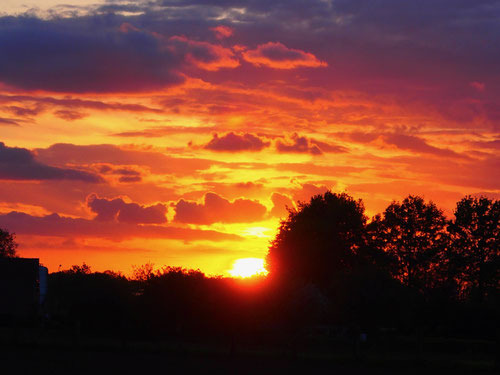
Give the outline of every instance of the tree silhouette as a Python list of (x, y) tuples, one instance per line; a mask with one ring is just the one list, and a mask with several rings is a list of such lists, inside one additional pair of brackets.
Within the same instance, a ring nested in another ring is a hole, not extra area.
[(455, 273), (459, 281), (462, 294), (471, 294), (481, 300), (488, 295), (490, 291), (498, 291), (500, 278), (500, 200), (493, 201), (485, 197), (475, 198), (471, 196), (467, 196), (457, 203), (454, 220), (449, 226), (449, 231), (452, 236), (454, 265), (456, 266)]
[(436, 273), (439, 258), (446, 249), (448, 241), (448, 236), (446, 230), (447, 221), (442, 211), (437, 208), (433, 202), (426, 203), (422, 197), (410, 195), (401, 202), (393, 202), (387, 207), (382, 216), (376, 216), (371, 224), (371, 241), (388, 256), (390, 273), (397, 279), (405, 285), (421, 291), (431, 286), (436, 280)]
[(17, 257), (17, 249), (18, 245), (15, 241), (15, 234), (9, 232), (0, 228), (0, 258)]
[(330, 192), (312, 197), (309, 203), (300, 203), (298, 210), (289, 210), (288, 218), (282, 221), (277, 236), (271, 243), (267, 258), (267, 265), (271, 277), (289, 281), (293, 280), (305, 283), (311, 282), (319, 286), (326, 286), (337, 271), (346, 272), (353, 266), (357, 251), (361, 247), (366, 219), (364, 215), (364, 207), (361, 200), (357, 201), (345, 193), (338, 194)]

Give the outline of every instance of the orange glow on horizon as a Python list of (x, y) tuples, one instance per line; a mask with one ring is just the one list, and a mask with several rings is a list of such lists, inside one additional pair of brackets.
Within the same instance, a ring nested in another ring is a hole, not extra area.
[(269, 272), (264, 268), (264, 259), (258, 258), (241, 258), (236, 260), (233, 264), (233, 268), (227, 272), (232, 276), (240, 278), (246, 278), (255, 276), (260, 275), (265, 275)]

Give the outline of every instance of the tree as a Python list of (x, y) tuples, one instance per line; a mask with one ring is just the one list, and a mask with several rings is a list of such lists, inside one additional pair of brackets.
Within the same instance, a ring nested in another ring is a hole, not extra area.
[(267, 266), (271, 276), (278, 279), (299, 281), (303, 283), (312, 283), (319, 286), (327, 286), (337, 272), (348, 272), (353, 266), (357, 252), (363, 242), (363, 235), (366, 221), (363, 204), (361, 200), (356, 201), (346, 193), (339, 194), (330, 192), (312, 197), (309, 203), (300, 203), (298, 210), (289, 210), (288, 218), (282, 221), (277, 236), (271, 243), (267, 258)]
[(431, 286), (439, 277), (437, 270), (440, 257), (447, 248), (448, 238), (446, 230), (447, 221), (442, 211), (437, 208), (433, 202), (426, 203), (422, 197), (410, 195), (401, 202), (393, 202), (387, 207), (382, 216), (376, 216), (370, 225), (371, 242), (388, 256), (388, 264), (391, 274), (403, 284), (421, 291)]
[(488, 296), (489, 292), (498, 290), (500, 277), (500, 200), (493, 201), (485, 197), (476, 198), (471, 196), (467, 196), (458, 202), (454, 212), (455, 218), (449, 226), (449, 231), (452, 237), (453, 249), (453, 261), (456, 276), (459, 282), (462, 294), (472, 294), (481, 300)]
[(0, 228), (0, 258), (8, 258), (17, 257), (17, 249), (18, 245), (15, 241), (15, 234), (11, 233)]

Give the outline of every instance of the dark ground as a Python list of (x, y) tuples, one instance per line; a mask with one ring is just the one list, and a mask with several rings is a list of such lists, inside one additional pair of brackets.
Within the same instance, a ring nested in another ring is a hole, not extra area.
[[(162, 374), (328, 374), (350, 375), (363, 374), (422, 374), (426, 375), (443, 374), (494, 374), (494, 343), (475, 341), (430, 339), (425, 342), (427, 349), (417, 355), (412, 341), (402, 337), (381, 350), (381, 345), (361, 349), (361, 358), (356, 358), (348, 343), (326, 341), (302, 342), (299, 347), (255, 345), (242, 345), (231, 348), (227, 343), (214, 343), (187, 341), (129, 341), (79, 336), (65, 332), (57, 332), (7, 329), (0, 330), (0, 374), (7, 374)], [(444, 346), (446, 350), (435, 350)]]

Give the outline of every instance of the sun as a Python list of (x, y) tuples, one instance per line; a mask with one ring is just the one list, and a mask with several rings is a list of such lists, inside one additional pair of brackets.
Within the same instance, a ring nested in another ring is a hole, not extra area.
[(241, 258), (234, 261), (232, 269), (227, 272), (234, 277), (246, 278), (258, 275), (265, 275), (269, 272), (264, 268), (264, 259), (258, 258)]

